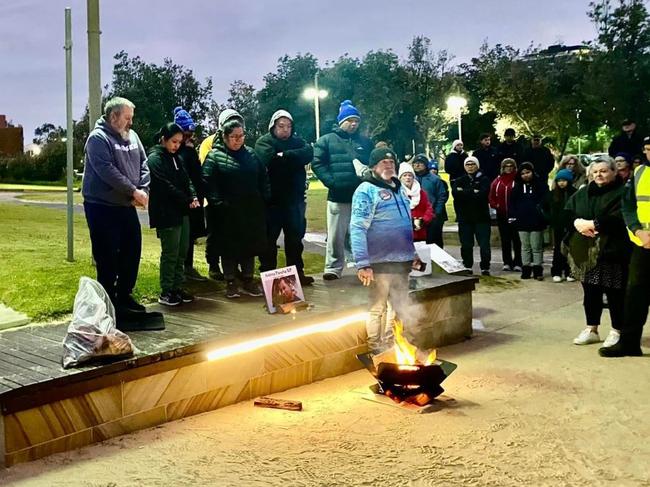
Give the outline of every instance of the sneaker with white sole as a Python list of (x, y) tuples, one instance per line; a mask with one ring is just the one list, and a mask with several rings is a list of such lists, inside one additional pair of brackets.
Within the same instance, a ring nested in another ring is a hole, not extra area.
[(576, 280), (575, 278), (571, 276), (567, 276), (566, 279), (567, 282), (575, 282)]
[(608, 348), (613, 346), (619, 342), (620, 338), (620, 333), (616, 330), (612, 329), (603, 343), (603, 347)]
[(563, 280), (561, 276), (553, 276), (552, 280), (553, 280), (554, 283), (559, 283), (563, 281), (561, 280)]
[(601, 342), (601, 340), (598, 333), (589, 328), (585, 328), (585, 329), (581, 331), (579, 335), (572, 342), (577, 345), (584, 345)]
[(264, 295), (263, 290), (260, 285), (256, 283), (253, 279), (249, 279), (244, 281), (240, 289), (243, 293), (248, 295), (252, 297), (259, 297)]
[(504, 265), (502, 268), (502, 271), (507, 272), (512, 272), (513, 270), (512, 266), (508, 265)]
[(176, 306), (181, 305), (182, 301), (179, 296), (172, 292), (165, 292), (160, 295), (158, 299), (158, 303), (167, 306)]
[(516, 265), (513, 267), (513, 271), (516, 272), (520, 272), (522, 271), (522, 267), (518, 265)]

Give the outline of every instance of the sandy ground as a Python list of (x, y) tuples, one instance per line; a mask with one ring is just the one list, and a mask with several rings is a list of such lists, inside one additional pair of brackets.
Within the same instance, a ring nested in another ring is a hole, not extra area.
[[(167, 486), (171, 485), (218, 486), (447, 486), (466, 485), (489, 486), (650, 486), (650, 371), (648, 357), (605, 360), (597, 356), (597, 346), (576, 347), (570, 341), (582, 326), (581, 294), (578, 285), (527, 282), (521, 288), (496, 294), (476, 293), (475, 314), (487, 328), (468, 342), (439, 350), (440, 357), (458, 363), (458, 369), (445, 383), (446, 392), (433, 413), (421, 414), (365, 400), (362, 394), (372, 382), (368, 372), (360, 371), (276, 395), (304, 401), (303, 413), (255, 408), (247, 402), (68, 453), (13, 467), (0, 474), (0, 484), (19, 486)], [(607, 335), (609, 320), (605, 317), (602, 336)]]

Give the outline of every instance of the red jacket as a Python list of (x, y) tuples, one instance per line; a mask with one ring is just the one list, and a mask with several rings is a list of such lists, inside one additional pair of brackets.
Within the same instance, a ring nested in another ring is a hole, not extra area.
[(433, 209), (424, 191), (420, 189), (420, 200), (418, 205), (411, 210), (412, 215), (412, 219), (420, 218), (423, 219), (423, 226), (418, 230), (414, 230), (414, 241), (425, 241), (427, 237), (427, 227), (435, 217)]
[(503, 174), (497, 177), (491, 184), (489, 196), (489, 205), (496, 210), (498, 215), (504, 217), (508, 217), (508, 208), (509, 202), (514, 185), (514, 181), (516, 176), (516, 171), (509, 174)]

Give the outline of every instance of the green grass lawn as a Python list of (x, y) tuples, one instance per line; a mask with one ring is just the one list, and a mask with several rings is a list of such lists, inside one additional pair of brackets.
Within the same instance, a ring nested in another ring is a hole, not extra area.
[[(83, 215), (75, 215), (74, 230), (75, 262), (66, 262), (66, 223), (64, 211), (25, 205), (0, 204), (0, 254), (2, 258), (0, 269), (0, 301), (35, 320), (42, 321), (58, 318), (71, 312), (79, 278), (83, 276), (95, 277), (95, 270), (91, 263), (90, 240)], [(146, 302), (154, 301), (159, 293), (159, 266), (160, 246), (153, 230), (143, 227), (142, 257), (135, 295)], [(322, 273), (324, 262), (322, 255), (304, 254), (306, 273)], [(210, 281), (192, 286), (191, 291), (198, 292), (221, 289), (222, 284)], [(196, 266), (202, 273), (207, 274), (207, 266), (202, 258), (204, 248), (201, 242), (195, 251)], [(280, 265), (284, 265), (284, 254), (280, 252)]]

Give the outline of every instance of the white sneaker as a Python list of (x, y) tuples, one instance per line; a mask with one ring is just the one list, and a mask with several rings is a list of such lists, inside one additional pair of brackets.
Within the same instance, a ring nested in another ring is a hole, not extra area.
[(618, 343), (618, 342), (620, 338), (620, 333), (616, 330), (612, 329), (603, 343), (603, 347), (607, 347), (605, 348), (611, 347)]
[(561, 280), (563, 280), (561, 276), (553, 276), (552, 280), (553, 280), (554, 283), (559, 283), (563, 281)]
[(568, 282), (574, 282), (577, 280), (574, 277), (568, 276), (566, 278), (567, 283)]
[(598, 333), (589, 328), (585, 328), (585, 329), (581, 331), (579, 335), (572, 342), (577, 345), (585, 345), (594, 343), (598, 343), (601, 341)]
[(513, 271), (517, 272), (521, 272), (522, 271), (522, 267), (517, 265), (516, 265), (513, 267)]

